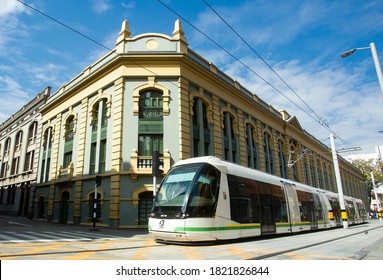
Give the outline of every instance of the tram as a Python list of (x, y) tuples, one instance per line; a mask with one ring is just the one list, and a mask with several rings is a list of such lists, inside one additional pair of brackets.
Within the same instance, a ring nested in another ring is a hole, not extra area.
[[(188, 242), (211, 241), (235, 239), (265, 235), (293, 233), (338, 227), (342, 225), (342, 218), (338, 194), (281, 178), (209, 156), (193, 158), (180, 161), (173, 166), (161, 183), (154, 202), (148, 225), (149, 233), (153, 235), (156, 240), (167, 242)], [(361, 199), (344, 196), (348, 222), (350, 225), (367, 222), (367, 213)]]

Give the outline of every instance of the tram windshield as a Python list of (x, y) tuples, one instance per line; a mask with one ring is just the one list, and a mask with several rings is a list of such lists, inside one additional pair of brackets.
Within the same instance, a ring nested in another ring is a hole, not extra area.
[(181, 218), (179, 217), (204, 217), (214, 215), (218, 197), (220, 173), (215, 167), (205, 163), (196, 163), (194, 164), (180, 166), (173, 168), (164, 179), (160, 187), (154, 203), (152, 216)]

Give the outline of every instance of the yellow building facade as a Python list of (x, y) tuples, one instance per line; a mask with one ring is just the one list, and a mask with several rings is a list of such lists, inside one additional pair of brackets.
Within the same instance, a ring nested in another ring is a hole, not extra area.
[[(154, 33), (131, 36), (129, 24), (125, 19), (117, 39), (115, 48), (51, 95), (41, 110), (42, 122), (42, 132), (38, 173), (34, 199), (34, 218), (56, 222), (88, 225), (92, 223), (94, 202), (97, 204), (97, 225), (118, 228), (146, 227), (153, 197), (152, 156), (153, 151), (159, 151), (162, 155), (164, 175), (177, 160), (198, 156), (213, 155), (223, 159), (279, 176), (336, 192), (336, 183), (330, 149), (303, 129), (297, 118), (282, 110), (277, 110), (268, 104), (189, 48), (180, 20), (176, 20), (172, 36)], [(361, 172), (341, 158), (340, 163), (344, 194), (368, 200)], [(102, 177), (99, 187), (95, 183), (97, 176)]]

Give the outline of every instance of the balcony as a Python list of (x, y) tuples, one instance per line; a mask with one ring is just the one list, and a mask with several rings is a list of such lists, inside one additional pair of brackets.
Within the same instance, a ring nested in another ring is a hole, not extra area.
[[(137, 179), (138, 175), (151, 175), (152, 171), (152, 157), (150, 156), (139, 156), (137, 150), (133, 150), (133, 151), (130, 157), (131, 159), (131, 168), (129, 172), (133, 178)], [(159, 158), (163, 161), (163, 166), (161, 166), (161, 169), (166, 173), (168, 172), (171, 166), (171, 155), (169, 151), (165, 149), (164, 155)]]
[(64, 169), (61, 165), (59, 168), (57, 172), (57, 179), (60, 180), (64, 179), (67, 180), (71, 180), (73, 176), (74, 166), (73, 167), (73, 162), (69, 162), (71, 163), (65, 168)]

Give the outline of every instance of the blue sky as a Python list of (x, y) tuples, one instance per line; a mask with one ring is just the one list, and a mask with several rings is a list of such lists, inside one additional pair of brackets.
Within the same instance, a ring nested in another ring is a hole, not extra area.
[[(342, 1), (332, 0), (257, 0), (249, 1), (205, 0), (247, 43), (243, 42), (204, 1), (200, 0), (50, 0), (22, 0), (29, 5), (109, 48), (113, 48), (124, 19), (128, 19), (133, 36), (149, 32), (172, 34), (175, 20), (180, 18), (190, 47), (275, 108), (285, 110), (297, 117), (304, 129), (330, 147), (328, 137), (331, 132), (319, 123), (326, 123), (341, 139), (336, 140), (337, 148), (362, 147), (358, 153), (373, 153), (376, 146), (383, 145), (383, 133), (378, 133), (383, 127), (383, 101), (370, 50), (361, 50), (346, 58), (340, 58), (341, 53), (353, 48), (368, 47), (371, 42), (375, 42), (381, 63), (383, 58), (383, 0), (347, 0)], [(0, 122), (4, 121), (48, 86), (52, 87), (53, 92), (109, 51), (108, 50), (14, 0), (0, 0)], [(287, 84), (283, 83), (258, 56), (260, 56)], [(248, 66), (252, 71), (242, 65), (233, 56)], [(231, 56), (221, 49), (229, 51)]]

